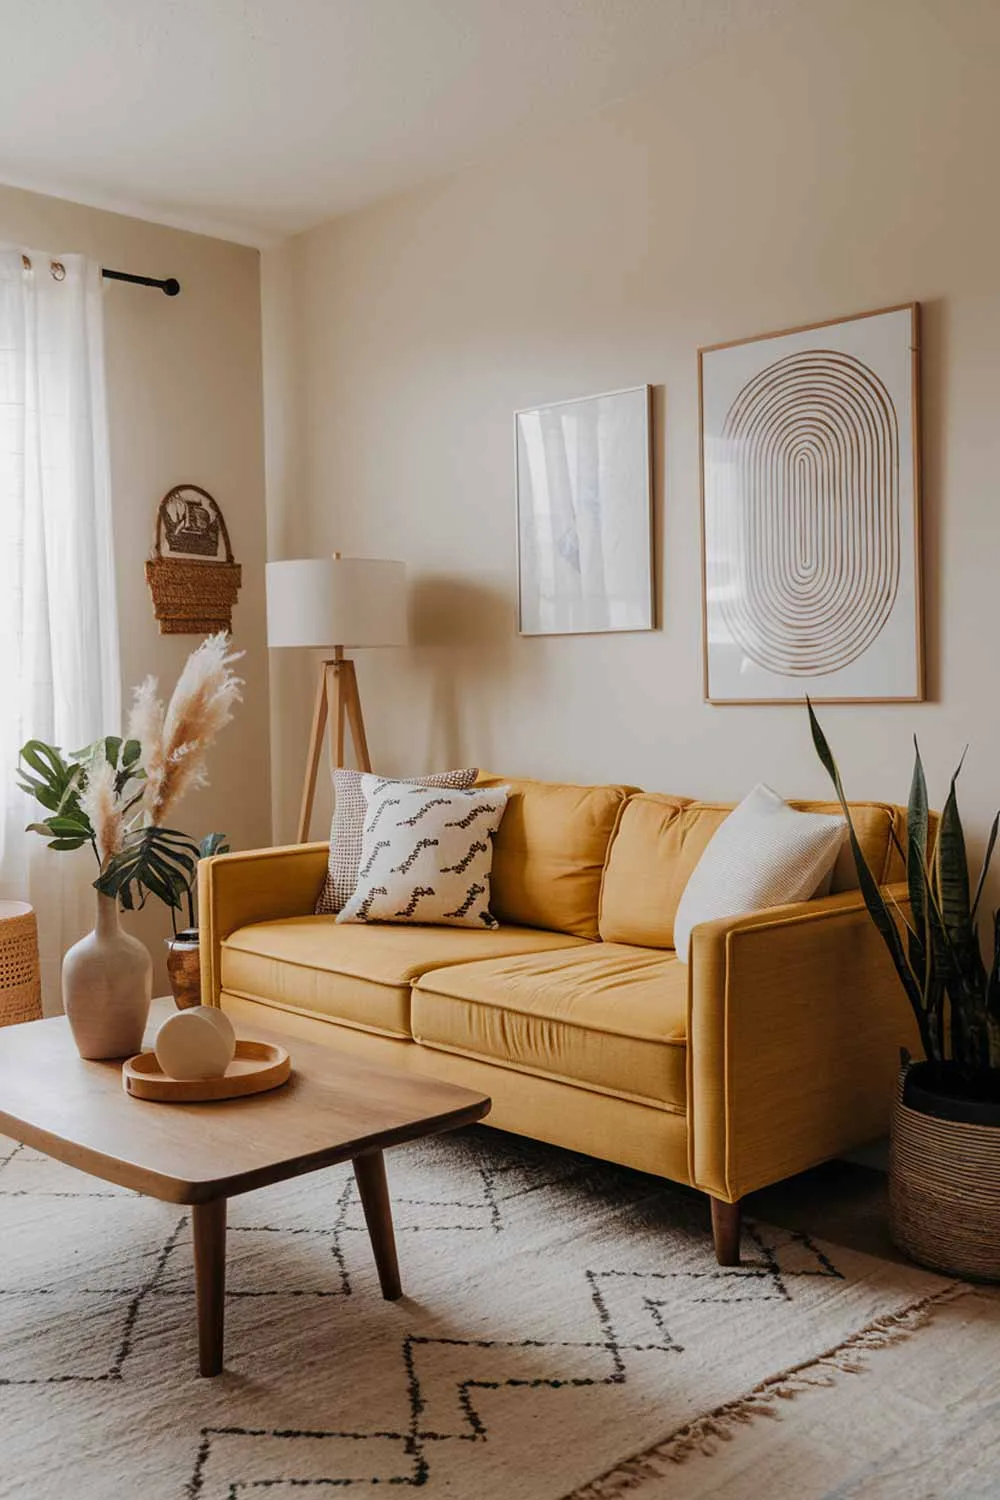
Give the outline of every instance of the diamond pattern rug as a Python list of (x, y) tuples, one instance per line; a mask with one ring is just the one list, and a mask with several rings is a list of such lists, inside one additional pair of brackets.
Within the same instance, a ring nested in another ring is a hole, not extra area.
[(665, 1455), (664, 1468), (712, 1430), (815, 1367), (822, 1382), (846, 1348), (878, 1341), (878, 1330), (905, 1327), (947, 1287), (936, 1277), (756, 1223), (745, 1226), (743, 1265), (725, 1270), (714, 1263), (705, 1201), (647, 1177), (483, 1128), (395, 1150), (387, 1158), (405, 1293), (398, 1304), (381, 1300), (352, 1172), (335, 1168), (236, 1199), (230, 1203), (226, 1373), (212, 1381), (197, 1378), (189, 1213), (116, 1189), (0, 1138), (0, 1496), (29, 1500), (110, 1500), (129, 1494), (148, 1500), (282, 1500), (342, 1488), (359, 1497), (384, 1495), (386, 1485), (459, 1500), (563, 1500), (624, 1494), (648, 1468), (642, 1454)]

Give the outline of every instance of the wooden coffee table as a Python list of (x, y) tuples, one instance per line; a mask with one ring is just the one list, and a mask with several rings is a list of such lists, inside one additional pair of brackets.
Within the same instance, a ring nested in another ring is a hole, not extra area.
[[(372, 1064), (337, 1049), (304, 1042), (239, 1022), (239, 1036), (284, 1044), (292, 1055), (293, 1077), (276, 1091), (244, 1099), (188, 1105), (145, 1102), (127, 1097), (122, 1088), (120, 1062), (81, 1061), (64, 1017), (0, 1028), (0, 1132), (84, 1172), (159, 1199), (192, 1206), (200, 1374), (213, 1377), (223, 1368), (227, 1198), (350, 1159), (353, 1165), (384, 1298), (402, 1296), (383, 1155), (385, 1148), (473, 1123), (489, 1112), (490, 1098), (465, 1089)], [(172, 1008), (172, 1001), (154, 1000), (146, 1046)]]

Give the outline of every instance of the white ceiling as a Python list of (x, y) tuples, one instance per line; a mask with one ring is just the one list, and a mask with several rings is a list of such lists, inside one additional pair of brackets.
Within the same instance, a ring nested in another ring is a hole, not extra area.
[(0, 181), (260, 245), (487, 156), (502, 142), (559, 127), (629, 94), (793, 6), (796, 0), (0, 0)]

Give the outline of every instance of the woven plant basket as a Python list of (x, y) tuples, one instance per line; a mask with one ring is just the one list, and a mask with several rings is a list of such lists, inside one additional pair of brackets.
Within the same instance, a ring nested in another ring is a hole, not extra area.
[(889, 1175), (891, 1236), (896, 1246), (912, 1259), (932, 1269), (971, 1280), (1000, 1281), (1000, 1109), (997, 1125), (968, 1123), (936, 1117), (908, 1107), (903, 1101), (907, 1068), (899, 1076), (892, 1119)]
[(0, 1026), (39, 1019), (42, 1014), (39, 956), (35, 912), (25, 903), (3, 902), (0, 906)]
[[(217, 502), (197, 485), (176, 486), (162, 500), (158, 510), (153, 555), (144, 565), (161, 634), (210, 634), (231, 630), (233, 609), (241, 583), (241, 566), (235, 563), (227, 527)], [(203, 496), (212, 513), (212, 530), (204, 537), (193, 537), (185, 543), (189, 556), (163, 555), (164, 530), (168, 531), (168, 542), (174, 546), (182, 545), (169, 536), (168, 504), (179, 495), (191, 491)], [(216, 551), (220, 537), (225, 549), (225, 560), (204, 555), (207, 550)]]

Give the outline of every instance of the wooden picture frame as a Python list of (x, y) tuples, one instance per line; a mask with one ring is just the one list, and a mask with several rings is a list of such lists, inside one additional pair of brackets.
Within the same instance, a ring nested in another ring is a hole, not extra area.
[(701, 507), (703, 681), (705, 701), (715, 704), (831, 703), (920, 702), (925, 697), (921, 534), (920, 306), (912, 302), (701, 348), (698, 352)]

